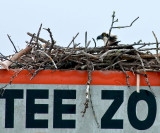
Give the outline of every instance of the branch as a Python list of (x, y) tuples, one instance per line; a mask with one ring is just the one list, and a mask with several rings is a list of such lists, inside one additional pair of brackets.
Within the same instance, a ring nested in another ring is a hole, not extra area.
[(159, 45), (158, 40), (153, 30), (152, 32), (155, 38), (156, 42), (156, 49), (157, 59), (158, 57), (158, 47)]
[(87, 49), (87, 30), (85, 33), (85, 52)]
[(92, 80), (91, 75), (92, 71), (88, 71), (88, 78), (86, 90), (86, 100), (84, 104), (85, 106), (84, 110), (80, 113), (82, 113), (82, 117), (84, 117), (84, 113), (85, 114), (88, 107), (88, 104), (90, 100), (89, 99), (90, 89), (90, 85)]
[[(14, 61), (17, 61), (23, 55), (29, 52), (32, 48), (31, 46), (28, 45), (26, 48), (15, 54), (13, 57), (10, 59), (11, 61), (8, 60), (5, 60), (6, 61), (0, 62), (0, 64), (3, 68), (8, 70), (10, 65), (11, 66)], [(13, 62), (12, 61), (13, 61)]]
[(53, 45), (57, 42), (55, 41), (54, 41), (52, 33), (49, 28), (47, 29), (43, 28), (48, 31), (51, 39), (51, 44), (48, 51), (48, 54), (50, 54), (50, 53), (53, 48)]
[[(39, 37), (39, 38), (37, 39), (43, 43), (45, 43), (47, 45), (51, 45), (51, 43), (50, 42), (45, 40), (45, 39)], [(29, 36), (34, 38), (34, 39), (38, 37), (36, 36), (32, 36), (35, 35), (29, 32), (27, 32), (27, 36), (28, 34)], [(63, 47), (55, 45), (53, 45), (53, 48), (63, 48)]]
[(95, 46), (93, 47), (96, 47), (96, 42), (94, 38), (91, 39), (94, 41)]
[(115, 11), (113, 11), (112, 17), (112, 21), (111, 26), (109, 30), (109, 38), (107, 40), (106, 45), (107, 47), (110, 37), (113, 26), (114, 23), (119, 21), (118, 20), (118, 18), (116, 21), (114, 20), (115, 16)]
[(126, 80), (128, 88), (130, 89), (129, 78), (130, 78), (126, 71), (124, 69), (121, 63), (121, 61), (119, 64), (121, 69), (126, 76)]
[(37, 75), (39, 71), (43, 70), (43, 68), (40, 68), (35, 71), (30, 79), (31, 80)]
[(149, 88), (153, 94), (154, 94), (151, 88), (151, 86), (149, 82), (148, 77), (146, 73), (145, 67), (143, 61), (138, 52), (136, 53), (140, 61), (144, 72), (144, 76)]
[(67, 47), (67, 50), (69, 48), (72, 43), (73, 41), (74, 43), (74, 41), (79, 34), (79, 31), (74, 38), (73, 36), (73, 38)]
[[(41, 24), (38, 31), (36, 39), (36, 43), (38, 44), (39, 37), (42, 26), (42, 24)], [(37, 45), (37, 48), (39, 48), (39, 45)]]
[(52, 62), (55, 68), (57, 69), (57, 67), (55, 63), (51, 57), (46, 53), (44, 51), (38, 50), (37, 51), (42, 53), (46, 55)]
[[(37, 39), (43, 43), (50, 45), (51, 45), (51, 43), (47, 41), (42, 38), (38, 37), (40, 38)], [(37, 36), (35, 36), (35, 33), (33, 34), (29, 32), (27, 32), (28, 35), (33, 38), (37, 38)]]
[(19, 53), (18, 52), (12, 40), (11, 41), (11, 36), (10, 36), (7, 34), (8, 37), (13, 46), (15, 50), (15, 53)]
[(134, 20), (133, 21), (129, 26), (124, 26), (112, 27), (113, 28), (120, 28), (118, 29), (123, 28), (131, 27), (135, 21), (139, 19), (139, 17), (138, 17)]
[(95, 55), (90, 54), (84, 51), (81, 51), (84, 55), (90, 58), (98, 59), (100, 58)]
[(105, 70), (107, 70), (112, 67), (115, 66), (115, 65), (121, 63), (119, 62), (124, 62), (128, 60), (120, 60), (116, 62), (115, 63), (110, 65), (105, 68)]
[[(34, 38), (35, 34), (36, 33), (32, 34), (31, 39), (29, 43), (30, 44), (31, 44)], [(38, 38), (39, 40), (39, 37)]]
[(8, 84), (4, 85), (3, 87), (0, 87), (0, 95), (3, 96), (4, 92), (6, 87), (11, 84), (13, 80), (23, 69), (21, 67), (20, 71), (19, 71), (14, 75), (11, 77), (11, 79)]

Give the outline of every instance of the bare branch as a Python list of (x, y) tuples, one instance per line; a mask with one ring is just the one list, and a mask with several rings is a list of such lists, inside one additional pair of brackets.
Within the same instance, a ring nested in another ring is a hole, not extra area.
[(155, 38), (156, 42), (156, 49), (157, 59), (158, 57), (158, 53), (159, 47), (158, 49), (159, 45), (158, 40), (153, 30), (152, 32)]
[[(42, 24), (41, 24), (38, 31), (36, 39), (36, 43), (38, 43), (40, 33), (42, 26)], [(39, 45), (37, 45), (37, 48), (39, 48)]]
[(0, 95), (3, 96), (4, 92), (6, 87), (11, 84), (13, 80), (23, 69), (21, 69), (17, 72), (16, 73), (16, 74), (11, 77), (11, 79), (8, 84), (7, 84), (2, 87), (0, 87)]
[(124, 69), (121, 63), (121, 61), (119, 64), (121, 69), (122, 69), (123, 72), (126, 76), (126, 80), (128, 88), (130, 89), (129, 78), (130, 78), (126, 71)]
[(67, 50), (69, 48), (72, 43), (73, 41), (74, 43), (74, 41), (77, 37), (79, 35), (79, 31), (73, 38), (67, 47)]
[(19, 53), (18, 52), (12, 40), (11, 41), (11, 36), (10, 36), (7, 34), (8, 37), (13, 46), (15, 50), (15, 53)]
[(57, 69), (57, 67), (55, 63), (51, 57), (46, 53), (44, 51), (38, 50), (37, 51), (42, 53), (46, 55), (52, 62), (55, 68)]
[(50, 28), (47, 29), (43, 28), (48, 31), (51, 39), (51, 44), (48, 51), (49, 56), (51, 53), (52, 48), (53, 50), (53, 45), (56, 43), (53, 38), (52, 31), (51, 33)]
[(138, 17), (134, 20), (133, 20), (129, 26), (124, 26), (112, 27), (113, 28), (120, 28), (118, 29), (123, 28), (131, 27), (135, 21), (139, 19), (139, 17)]
[(94, 41), (95, 46), (93, 47), (96, 47), (96, 42), (94, 38), (91, 39)]

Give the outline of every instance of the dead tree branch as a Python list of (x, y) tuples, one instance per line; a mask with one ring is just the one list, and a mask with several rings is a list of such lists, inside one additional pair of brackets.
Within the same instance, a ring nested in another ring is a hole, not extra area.
[(8, 37), (13, 46), (15, 50), (15, 53), (19, 53), (18, 52), (12, 40), (11, 41), (11, 36), (10, 36), (7, 34)]
[[(36, 44), (38, 44), (39, 37), (42, 26), (42, 24), (41, 24), (38, 31), (36, 39)], [(39, 47), (39, 45), (37, 45), (37, 50)]]
[(51, 53), (52, 48), (53, 50), (53, 45), (57, 42), (55, 41), (54, 41), (52, 33), (50, 29), (51, 28), (45, 29), (45, 28), (43, 29), (47, 30), (50, 36), (51, 40), (51, 44), (48, 51), (49, 56)]
[(74, 43), (74, 41), (77, 37), (79, 35), (79, 31), (73, 38), (67, 47), (67, 50), (69, 48), (72, 43), (73, 41)]
[(16, 74), (11, 77), (11, 79), (8, 84), (7, 84), (2, 87), (0, 87), (0, 95), (3, 96), (5, 89), (9, 84), (10, 86), (13, 80), (23, 69), (21, 69), (17, 72), (16, 73)]
[(124, 26), (112, 27), (113, 28), (120, 28), (118, 29), (123, 28), (127, 28), (132, 26), (134, 22), (138, 20), (140, 18), (138, 17), (134, 20), (133, 20), (129, 26)]
[(158, 40), (153, 30), (152, 32), (155, 38), (156, 42), (156, 51), (157, 57), (158, 59), (158, 55), (159, 45)]

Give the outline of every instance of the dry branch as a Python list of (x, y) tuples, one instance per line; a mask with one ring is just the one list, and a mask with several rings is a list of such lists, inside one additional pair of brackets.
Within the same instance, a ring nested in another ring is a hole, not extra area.
[(11, 78), (11, 79), (8, 84), (7, 84), (2, 87), (0, 87), (0, 95), (3, 96), (4, 92), (6, 87), (11, 84), (13, 80), (23, 69), (20, 69), (19, 71), (14, 74)]
[(11, 61), (8, 60), (6, 60), (2, 62), (0, 62), (0, 66), (1, 65), (3, 69), (7, 69), (8, 71), (9, 67), (10, 66), (11, 66), (13, 62), (10, 62), (12, 61), (16, 61), (23, 55), (28, 53), (32, 48), (32, 47), (28, 45), (27, 47), (14, 55), (10, 60), (11, 60)]
[(11, 37), (7, 34), (8, 37), (13, 46), (15, 50), (15, 53), (19, 53), (18, 52), (12, 40), (11, 41)]
[(156, 42), (156, 49), (157, 59), (158, 57), (158, 53), (159, 45), (158, 40), (153, 30), (152, 32), (155, 38)]
[(135, 21), (136, 21), (140, 18), (138, 17), (134, 20), (133, 20), (129, 26), (124, 26), (112, 27), (113, 28), (124, 28), (131, 27)]
[(74, 43), (74, 41), (77, 37), (79, 35), (79, 31), (73, 38), (67, 47), (68, 49), (72, 43), (73, 41)]

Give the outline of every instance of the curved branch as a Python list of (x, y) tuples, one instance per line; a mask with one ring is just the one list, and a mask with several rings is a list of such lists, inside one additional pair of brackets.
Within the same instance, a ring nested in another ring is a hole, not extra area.
[(113, 28), (120, 28), (118, 29), (123, 28), (127, 28), (132, 26), (135, 21), (139, 19), (139, 17), (138, 17), (134, 20), (133, 20), (129, 26), (124, 26), (112, 27)]

